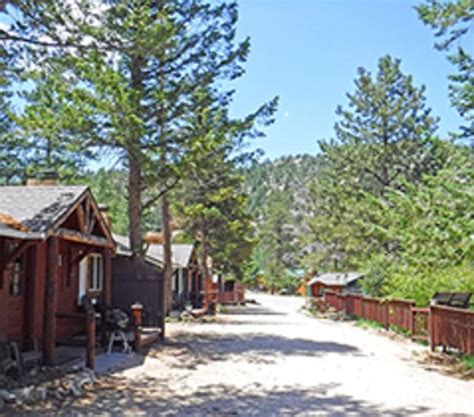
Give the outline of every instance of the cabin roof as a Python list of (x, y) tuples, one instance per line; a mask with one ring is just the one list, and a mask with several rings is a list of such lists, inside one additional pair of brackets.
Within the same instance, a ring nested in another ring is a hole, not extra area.
[(312, 278), (308, 283), (309, 287), (310, 286), (316, 283), (321, 283), (325, 285), (338, 286), (345, 286), (355, 281), (356, 281), (364, 276), (364, 274), (359, 272), (335, 272), (331, 273), (323, 273)]
[[(172, 262), (174, 267), (181, 268), (187, 268), (191, 260), (194, 248), (194, 245), (190, 244), (172, 244)], [(157, 244), (150, 244), (147, 253), (148, 256), (158, 259), (163, 263), (164, 263), (163, 245)]]
[(13, 227), (2, 222), (0, 224), (0, 232), (4, 235), (21, 238), (38, 238), (56, 226), (56, 225), (68, 211), (83, 195), (88, 190), (88, 186), (0, 186), (0, 214), (6, 217), (14, 219), (20, 227)]
[[(113, 234), (113, 238), (116, 244), (116, 254), (119, 256), (124, 256), (129, 257), (133, 255), (129, 243), (129, 238), (126, 236), (115, 234)], [(155, 258), (146, 253), (145, 257), (145, 261), (161, 268), (164, 266), (162, 259)]]
[[(195, 245), (189, 244), (172, 244), (172, 263), (174, 268), (185, 268), (189, 266)], [(144, 259), (152, 263), (162, 266), (164, 265), (164, 260), (163, 245), (159, 244), (150, 244)], [(112, 235), (117, 245), (117, 255), (126, 256), (131, 256), (132, 254), (129, 243), (129, 237), (120, 235), (114, 234)]]

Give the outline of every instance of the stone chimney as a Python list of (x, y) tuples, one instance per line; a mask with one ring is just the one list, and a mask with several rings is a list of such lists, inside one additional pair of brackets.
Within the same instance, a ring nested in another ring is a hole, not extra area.
[(109, 206), (104, 204), (100, 204), (98, 207), (99, 211), (101, 214), (105, 222), (110, 230), (112, 229), (112, 223), (111, 218), (109, 212)]
[(53, 186), (58, 184), (59, 176), (56, 170), (49, 169), (41, 172), (38, 177), (34, 178), (27, 179), (26, 185), (29, 186)]

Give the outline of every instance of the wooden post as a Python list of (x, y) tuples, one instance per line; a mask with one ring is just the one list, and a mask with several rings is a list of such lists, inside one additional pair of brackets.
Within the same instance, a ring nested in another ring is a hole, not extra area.
[(143, 307), (140, 303), (136, 303), (131, 306), (131, 308), (135, 323), (134, 344), (135, 350), (138, 351), (141, 347), (141, 343), (142, 321), (142, 315)]
[(103, 251), (104, 263), (104, 297), (103, 301), (107, 307), (111, 308), (112, 300), (112, 289), (111, 254), (111, 250), (107, 249)]
[(87, 310), (86, 315), (86, 333), (87, 337), (86, 360), (86, 367), (90, 369), (94, 370), (95, 366), (95, 355), (96, 333), (96, 327), (95, 312)]
[(44, 331), (44, 343), (45, 361), (47, 365), (53, 365), (55, 358), (56, 332), (56, 323), (57, 293), (58, 269), (59, 243), (57, 237), (50, 237), (47, 244), (47, 270), (46, 277), (45, 300)]
[(385, 302), (382, 304), (383, 308), (383, 315), (384, 325), (385, 329), (389, 329), (389, 303), (387, 302)]
[(429, 309), (428, 320), (429, 335), (430, 341), (430, 347), (432, 352), (434, 352), (436, 348), (435, 321), (433, 312), (434, 308), (430, 305)]
[(167, 312), (167, 305), (166, 307), (167, 299), (167, 285), (166, 280), (164, 274), (159, 278), (158, 284), (160, 287), (160, 310), (159, 315), (160, 313), (158, 324), (161, 330), (160, 335), (160, 340), (164, 342), (165, 336), (165, 330), (166, 324), (165, 320)]

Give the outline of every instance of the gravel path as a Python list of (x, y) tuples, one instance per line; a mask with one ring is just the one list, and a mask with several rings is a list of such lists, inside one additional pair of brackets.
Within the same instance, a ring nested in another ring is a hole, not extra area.
[(60, 415), (72, 415), (77, 411), (88, 415), (121, 416), (320, 416), (381, 416), (394, 417), (417, 416), (474, 416), (474, 384), (425, 369), (416, 362), (414, 355), (427, 349), (409, 341), (392, 340), (388, 337), (355, 327), (347, 323), (337, 323), (308, 317), (298, 312), (303, 301), (297, 298), (258, 295), (259, 305), (230, 309), (213, 323), (201, 324), (170, 324), (167, 344), (151, 350), (146, 358), (137, 356), (130, 360), (129, 367), (102, 382), (102, 389), (89, 397), (64, 406)]

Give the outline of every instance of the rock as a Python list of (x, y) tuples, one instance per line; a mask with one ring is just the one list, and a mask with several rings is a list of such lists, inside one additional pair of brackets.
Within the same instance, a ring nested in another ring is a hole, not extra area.
[(72, 383), (70, 386), (70, 392), (76, 397), (81, 397), (84, 393), (79, 385), (75, 383)]
[(48, 393), (48, 388), (45, 386), (41, 386), (36, 388), (36, 393), (39, 398), (41, 401), (45, 401), (47, 397)]
[(16, 395), (6, 390), (0, 390), (0, 399), (4, 401), (5, 402), (11, 403), (16, 401)]

